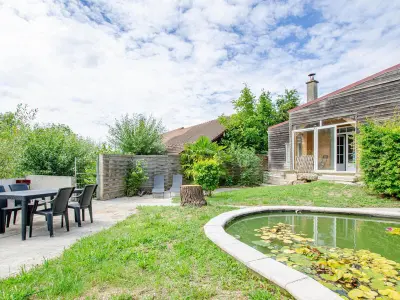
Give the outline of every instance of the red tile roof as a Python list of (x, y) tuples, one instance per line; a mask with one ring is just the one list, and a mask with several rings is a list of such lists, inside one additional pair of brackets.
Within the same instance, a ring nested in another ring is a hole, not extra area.
[(178, 154), (182, 152), (184, 148), (184, 144), (188, 143), (192, 143), (196, 141), (201, 136), (207, 136), (210, 140), (214, 141), (221, 137), (225, 130), (218, 120), (212, 120), (207, 122), (185, 128), (183, 127), (164, 133), (162, 137), (168, 153), (174, 153)]
[[(290, 112), (294, 112), (300, 110), (313, 104), (321, 101), (335, 95), (348, 90), (361, 84), (365, 82), (373, 79), (388, 72), (393, 71), (397, 69), (400, 69), (400, 64), (396, 65), (381, 71), (349, 85), (335, 91), (311, 101), (308, 102), (298, 106), (288, 111)], [(276, 124), (279, 125), (281, 124)]]
[(276, 127), (279, 127), (280, 126), (288, 123), (290, 121), (285, 121), (271, 126), (267, 128), (269, 129), (267, 130), (272, 129)]

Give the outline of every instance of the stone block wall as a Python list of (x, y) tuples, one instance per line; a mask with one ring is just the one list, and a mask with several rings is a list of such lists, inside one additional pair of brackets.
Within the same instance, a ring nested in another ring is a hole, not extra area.
[(168, 190), (172, 184), (172, 178), (174, 174), (179, 174), (181, 168), (179, 155), (126, 155), (104, 154), (99, 156), (98, 170), (99, 198), (101, 200), (106, 200), (125, 196), (124, 195), (124, 178), (126, 175), (130, 162), (135, 162), (142, 159), (145, 163), (144, 166), (149, 179), (143, 184), (142, 188), (148, 191), (152, 190), (155, 175), (164, 175), (165, 181), (165, 188)]

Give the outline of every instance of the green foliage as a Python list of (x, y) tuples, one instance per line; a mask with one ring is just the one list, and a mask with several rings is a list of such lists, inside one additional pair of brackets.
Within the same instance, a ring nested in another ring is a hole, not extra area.
[(204, 190), (208, 192), (209, 196), (217, 187), (220, 179), (221, 173), (221, 165), (217, 160), (213, 159), (209, 159), (205, 160), (202, 160), (195, 163), (193, 167), (194, 179), (197, 184), (201, 185)]
[(194, 169), (193, 171), (194, 164), (200, 161), (210, 159), (214, 159), (221, 163), (224, 159), (224, 151), (225, 147), (213, 142), (207, 137), (202, 136), (194, 143), (189, 143), (184, 145), (184, 150), (181, 154), (181, 163), (183, 172), (186, 178), (193, 179), (194, 175)]
[(163, 143), (161, 134), (166, 130), (160, 121), (151, 116), (147, 117), (141, 114), (134, 114), (130, 116), (127, 114), (122, 116), (119, 120), (115, 120), (114, 125), (109, 125), (109, 141), (115, 149), (125, 154), (147, 155), (156, 154), (163, 154), (165, 151), (165, 147)]
[(377, 192), (386, 195), (400, 198), (400, 117), (397, 117), (383, 123), (370, 121), (360, 127), (359, 143), (361, 158), (360, 162), (363, 173), (363, 178), (368, 187)]
[(27, 172), (33, 174), (44, 175), (73, 176), (74, 172), (75, 158), (79, 158), (83, 166), (96, 159), (97, 145), (90, 140), (82, 138), (73, 132), (68, 126), (51, 124), (47, 126), (42, 126), (36, 125), (30, 133), (26, 142), (24, 154), (21, 160), (21, 167)]
[(238, 167), (240, 176), (239, 174), (238, 184), (244, 186), (255, 186), (261, 184), (262, 180), (261, 167), (261, 161), (259, 157), (255, 153), (254, 149), (248, 148), (240, 148), (233, 145), (229, 148), (229, 154), (231, 158), (231, 163), (234, 168)]
[(9, 178), (23, 176), (23, 171), (20, 166), (20, 162), (25, 150), (26, 141), (30, 131), (30, 122), (34, 120), (37, 112), (37, 110), (31, 110), (25, 105), (19, 104), (17, 107), (16, 112), (12, 112), (0, 113), (0, 159), (1, 163), (0, 174), (0, 178)]
[(222, 116), (218, 119), (226, 128), (223, 140), (224, 145), (234, 144), (242, 147), (255, 149), (257, 153), (265, 153), (268, 148), (268, 127), (281, 122), (288, 120), (288, 113), (287, 111), (295, 107), (299, 104), (299, 96), (296, 90), (285, 90), (284, 95), (279, 95), (274, 104), (270, 92), (262, 91), (257, 101), (255, 96), (246, 85), (241, 92), (240, 98), (232, 101), (236, 113), (230, 116)]
[(289, 115), (288, 111), (294, 108), (299, 105), (300, 100), (299, 97), (297, 90), (293, 89), (291, 90), (285, 89), (285, 91), (283, 95), (278, 95), (275, 106), (275, 118), (274, 123), (269, 126), (276, 124), (286, 121), (289, 119)]
[(131, 197), (137, 195), (142, 184), (149, 179), (144, 168), (144, 162), (143, 160), (139, 160), (135, 162), (137, 163), (132, 162), (125, 177), (125, 195), (129, 197)]

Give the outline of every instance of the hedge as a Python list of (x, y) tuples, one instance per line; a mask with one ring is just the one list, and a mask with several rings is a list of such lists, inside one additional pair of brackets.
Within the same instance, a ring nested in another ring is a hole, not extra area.
[(363, 173), (363, 178), (368, 187), (377, 192), (386, 195), (400, 198), (400, 118), (396, 117), (385, 122), (369, 121), (360, 127), (359, 141), (361, 158), (360, 163)]

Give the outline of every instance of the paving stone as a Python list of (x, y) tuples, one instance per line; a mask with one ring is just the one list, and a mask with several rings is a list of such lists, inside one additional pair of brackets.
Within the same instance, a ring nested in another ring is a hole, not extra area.
[(247, 266), (259, 274), (265, 277), (271, 281), (281, 286), (285, 286), (290, 283), (299, 280), (308, 278), (308, 276), (302, 273), (284, 265), (270, 258), (263, 259), (254, 261), (250, 261)]
[(311, 278), (307, 278), (302, 280), (293, 282), (286, 285), (285, 288), (292, 296), (299, 300), (343, 300), (340, 296), (319, 283)]

